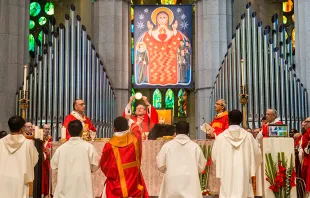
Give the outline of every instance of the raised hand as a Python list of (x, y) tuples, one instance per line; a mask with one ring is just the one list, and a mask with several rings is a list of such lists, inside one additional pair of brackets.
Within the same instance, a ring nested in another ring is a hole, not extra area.
[(143, 96), (142, 98), (145, 104), (148, 105), (149, 105), (149, 102), (146, 96)]

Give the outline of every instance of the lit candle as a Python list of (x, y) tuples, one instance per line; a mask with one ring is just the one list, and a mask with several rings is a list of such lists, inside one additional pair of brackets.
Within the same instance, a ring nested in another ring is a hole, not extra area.
[(67, 128), (63, 127), (61, 129), (61, 139), (66, 139), (66, 129)]
[(242, 86), (245, 85), (244, 80), (245, 76), (243, 75), (245, 74), (244, 71), (244, 63), (242, 58), (241, 61), (241, 74)]
[(35, 139), (39, 139), (40, 137), (39, 131), (39, 127), (37, 125), (35, 128), (35, 132), (34, 137)]
[(27, 69), (28, 69), (27, 65), (24, 65), (24, 80), (23, 91), (25, 92), (27, 88), (26, 89), (27, 85), (26, 81), (27, 75)]

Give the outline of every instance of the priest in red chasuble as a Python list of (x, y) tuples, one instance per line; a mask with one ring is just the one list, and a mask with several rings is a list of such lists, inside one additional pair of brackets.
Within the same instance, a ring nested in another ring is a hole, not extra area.
[(48, 197), (49, 195), (49, 187), (50, 165), (51, 147), (52, 138), (50, 135), (50, 126), (47, 124), (46, 123), (43, 127), (43, 155), (44, 157), (42, 163), (42, 195), (44, 195), (44, 197)]
[(264, 137), (268, 137), (269, 136), (268, 131), (268, 125), (271, 124), (283, 124), (280, 119), (279, 117), (278, 119), (278, 114), (276, 110), (274, 109), (267, 109), (266, 114), (266, 118), (267, 124), (266, 124), (262, 127), (262, 131), (259, 133), (258, 134), (256, 139), (260, 140)]
[(132, 197), (136, 198), (140, 197), (147, 198), (149, 197), (140, 167), (141, 167), (142, 145), (142, 137), (141, 132), (138, 125), (143, 124), (139, 121), (131, 125), (130, 130), (129, 128), (127, 119), (121, 116), (114, 119), (114, 135), (109, 142), (105, 144), (102, 154), (100, 163), (101, 169), (107, 178), (103, 191), (102, 198), (118, 198), (122, 197), (125, 198)]
[(131, 108), (132, 101), (135, 99), (135, 96), (131, 96), (130, 99), (130, 100), (125, 109), (125, 110), (122, 115), (124, 117), (132, 119), (135, 122), (140, 122), (142, 123), (141, 128), (142, 132), (150, 132), (150, 131), (156, 123), (157, 125), (158, 123), (158, 114), (156, 110), (149, 102), (146, 96), (143, 96), (142, 98), (146, 106), (145, 108), (145, 106), (141, 104), (136, 107), (135, 115), (132, 115)]
[(73, 106), (74, 110), (70, 113), (72, 114), (67, 115), (64, 121), (63, 126), (67, 129), (66, 132), (66, 139), (68, 140), (70, 137), (70, 135), (67, 128), (69, 123), (74, 120), (78, 120), (82, 122), (83, 128), (82, 138), (88, 140), (90, 140), (90, 131), (95, 132), (96, 132), (96, 129), (89, 118), (84, 114), (85, 109), (85, 105), (83, 100), (78, 99), (74, 101)]
[(217, 136), (220, 134), (229, 127), (228, 114), (228, 113), (226, 110), (227, 103), (226, 102), (224, 99), (219, 99), (218, 101), (217, 99), (215, 106), (215, 110), (217, 113), (215, 117), (211, 123), (211, 127), (215, 129), (213, 134), (211, 134), (211, 137)]

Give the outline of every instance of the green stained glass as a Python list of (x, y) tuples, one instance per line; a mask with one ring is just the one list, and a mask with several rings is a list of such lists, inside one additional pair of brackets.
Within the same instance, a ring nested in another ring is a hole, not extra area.
[(29, 34), (29, 39), (28, 37), (29, 41), (29, 51), (32, 51), (30, 50), (34, 51), (35, 47), (35, 40), (33, 35), (31, 34)]
[(46, 17), (42, 16), (43, 17), (40, 17), (38, 21), (39, 25), (41, 25), (41, 26), (45, 24), (46, 24), (47, 20)]
[(187, 92), (185, 90), (181, 89), (180, 89), (178, 93), (178, 117), (186, 117), (187, 115)]
[(29, 29), (30, 29), (34, 28), (35, 24), (36, 23), (32, 20), (30, 20), (29, 23)]
[(38, 41), (39, 39), (40, 43), (42, 43), (42, 38), (43, 34), (42, 36), (43, 32), (41, 30), (38, 36)]
[(162, 95), (160, 91), (158, 90), (160, 89), (156, 89), (153, 94), (153, 106), (156, 108), (162, 108)]
[(41, 11), (41, 7), (39, 3), (37, 2), (32, 2), (30, 5), (30, 16), (34, 16), (33, 17), (37, 16), (40, 12)]
[(165, 97), (165, 108), (168, 109), (173, 109), (174, 107), (174, 94), (172, 90), (170, 89), (169, 88), (166, 92)]
[[(132, 108), (132, 112), (134, 115), (135, 110), (135, 106), (136, 100), (135, 98), (132, 103), (131, 110)], [(132, 90), (131, 93), (132, 91), (132, 96), (135, 96), (135, 92), (134, 88), (130, 89)]]
[(50, 2), (47, 2), (44, 7), (44, 9), (46, 13), (46, 14), (51, 15), (55, 14), (54, 13), (54, 4)]

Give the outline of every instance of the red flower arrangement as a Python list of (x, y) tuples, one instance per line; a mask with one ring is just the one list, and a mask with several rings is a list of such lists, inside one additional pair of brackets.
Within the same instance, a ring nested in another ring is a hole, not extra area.
[(290, 197), (290, 194), (292, 187), (296, 186), (296, 181), (295, 183), (296, 175), (295, 169), (293, 166), (293, 156), (291, 155), (290, 163), (288, 169), (287, 166), (287, 160), (285, 160), (284, 152), (280, 152), (279, 154), (278, 152), (278, 163), (276, 164), (273, 160), (271, 154), (272, 153), (265, 154), (266, 160), (266, 169), (265, 173), (267, 177), (266, 179), (270, 184), (269, 189), (272, 190), (276, 198), (283, 198)]

